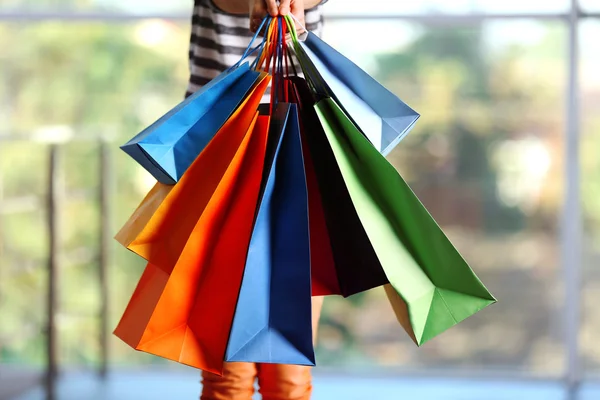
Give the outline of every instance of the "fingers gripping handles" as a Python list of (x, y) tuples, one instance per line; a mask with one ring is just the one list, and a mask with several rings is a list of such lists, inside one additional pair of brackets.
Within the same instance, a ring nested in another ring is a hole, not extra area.
[[(307, 81), (315, 92), (328, 94), (327, 86), (323, 80), (301, 45), (296, 27), (296, 22), (303, 30), (307, 30), (291, 13), (289, 15), (276, 17), (266, 16), (263, 20), (240, 59), (230, 70), (238, 67), (243, 61), (252, 56), (256, 56), (250, 67), (255, 70), (264, 71), (272, 75), (271, 106), (279, 102), (289, 102), (290, 94), (284, 79), (291, 74), (298, 75), (293, 60), (293, 55), (297, 60)], [(264, 36), (259, 44), (253, 47), (260, 33)]]

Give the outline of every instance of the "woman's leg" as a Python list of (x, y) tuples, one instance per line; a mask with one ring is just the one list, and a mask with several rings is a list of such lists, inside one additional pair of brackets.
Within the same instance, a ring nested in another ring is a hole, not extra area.
[(312, 318), (313, 338), (313, 342), (316, 346), (318, 330), (318, 326), (324, 300), (324, 296), (320, 296), (316, 297), (312, 297)]
[[(295, 365), (275, 364), (259, 364), (257, 367), (258, 371), (259, 389), (263, 400), (309, 400), (312, 393), (311, 367)], [(319, 320), (323, 302), (323, 297), (313, 297), (312, 306), (313, 341), (316, 341)]]
[(311, 396), (312, 392), (311, 367), (305, 366), (281, 364), (258, 364), (259, 384), (259, 390), (263, 400), (309, 400)]
[(225, 363), (224, 369), (224, 373), (222, 377), (208, 372), (202, 372), (202, 389), (201, 400), (251, 400), (254, 393), (254, 384), (257, 374), (256, 365), (253, 363)]

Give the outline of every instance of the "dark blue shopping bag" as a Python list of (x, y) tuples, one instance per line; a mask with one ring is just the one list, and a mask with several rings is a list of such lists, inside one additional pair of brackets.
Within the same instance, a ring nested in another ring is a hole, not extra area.
[(368, 74), (313, 33), (309, 33), (301, 44), (303, 49), (314, 68), (307, 72), (313, 82), (321, 82), (327, 89), (325, 94), (333, 97), (354, 123), (370, 141), (383, 155), (387, 155), (411, 129), (420, 115), (412, 109)]
[(279, 103), (273, 113), (269, 135), (261, 199), (249, 248), (246, 265), (226, 353), (225, 361), (276, 363), (307, 365), (315, 365), (314, 349), (312, 344), (310, 259), (307, 192), (297, 110), (296, 105)]
[(166, 184), (175, 184), (243, 100), (259, 76), (259, 72), (251, 70), (247, 63), (238, 67), (231, 69), (221, 74), (133, 138), (121, 148), (147, 170), (160, 182)]

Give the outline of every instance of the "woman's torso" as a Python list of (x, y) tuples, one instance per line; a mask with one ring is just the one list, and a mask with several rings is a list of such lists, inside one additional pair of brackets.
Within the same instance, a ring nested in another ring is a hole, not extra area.
[[(192, 93), (238, 61), (246, 49), (253, 35), (249, 30), (249, 19), (248, 14), (232, 14), (218, 8), (212, 0), (195, 0), (192, 22), (189, 57), (190, 65), (190, 79), (188, 87), (188, 94)], [(315, 33), (320, 34), (323, 21), (320, 5), (305, 12), (306, 28)], [(243, 1), (247, 4), (247, 0), (236, 0)]]

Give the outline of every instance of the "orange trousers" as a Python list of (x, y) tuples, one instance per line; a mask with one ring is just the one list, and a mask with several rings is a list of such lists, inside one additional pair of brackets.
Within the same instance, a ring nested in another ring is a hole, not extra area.
[[(240, 363), (225, 363), (224, 373), (222, 377), (208, 372), (202, 372), (202, 389), (201, 400), (251, 400), (254, 393), (254, 383), (257, 378), (259, 390), (263, 400), (309, 400), (312, 393), (311, 367), (306, 366), (279, 364), (270, 364)], [(318, 324), (323, 302), (323, 297), (313, 297), (312, 304), (313, 337), (316, 341)]]

